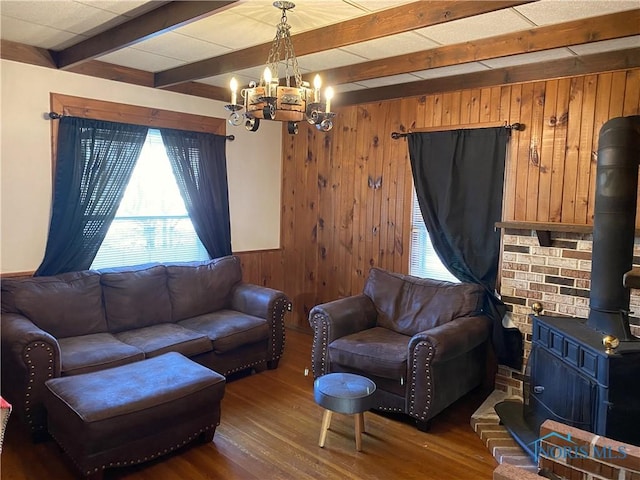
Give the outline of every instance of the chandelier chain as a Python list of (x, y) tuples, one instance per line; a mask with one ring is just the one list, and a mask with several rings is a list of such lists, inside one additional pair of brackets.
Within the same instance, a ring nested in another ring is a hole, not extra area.
[(290, 34), (290, 26), (287, 22), (286, 7), (281, 7), (282, 13), (280, 24), (277, 27), (277, 31), (271, 46), (268, 57), (267, 63), (273, 74), (277, 77), (279, 74), (279, 65), (282, 63), (284, 67), (284, 72), (287, 86), (291, 87), (291, 78), (293, 75), (295, 82), (295, 87), (299, 88), (302, 84), (302, 77), (295, 54)]

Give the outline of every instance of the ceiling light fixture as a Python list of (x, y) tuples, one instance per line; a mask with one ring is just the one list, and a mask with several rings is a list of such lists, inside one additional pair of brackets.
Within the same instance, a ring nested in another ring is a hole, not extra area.
[[(261, 119), (287, 122), (289, 134), (298, 133), (298, 122), (306, 120), (320, 130), (326, 132), (332, 129), (335, 113), (331, 112), (331, 100), (333, 96), (333, 89), (329, 86), (321, 96), (321, 80), (319, 75), (315, 76), (313, 89), (308, 82), (303, 82), (290, 36), (290, 26), (287, 22), (287, 11), (296, 7), (292, 1), (275, 1), (272, 5), (282, 11), (281, 21), (277, 26), (277, 32), (272, 44), (264, 71), (259, 83), (253, 82), (239, 92), (243, 103), (238, 103), (238, 83), (234, 76), (230, 81), (231, 103), (224, 107), (231, 112), (228, 122), (236, 127), (244, 122), (246, 128), (251, 131), (258, 130)], [(282, 77), (284, 85), (279, 85)]]

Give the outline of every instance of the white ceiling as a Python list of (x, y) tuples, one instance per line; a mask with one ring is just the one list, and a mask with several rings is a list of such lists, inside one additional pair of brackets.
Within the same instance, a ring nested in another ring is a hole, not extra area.
[[(339, 67), (527, 29), (622, 11), (640, 8), (640, 0), (542, 0), (535, 2), (348, 46), (298, 57), (302, 73)], [(280, 11), (272, 6), (272, 0), (241, 0), (230, 7), (206, 18), (100, 57), (96, 60), (156, 72), (272, 41), (276, 31), (275, 26), (280, 20)], [(101, 0), (59, 0), (37, 1), (0, 0), (0, 38), (52, 50), (61, 50), (166, 3), (157, 1)], [(337, 92), (368, 88), (516, 65), (640, 46), (640, 36), (494, 59), (379, 78), (337, 86)], [(292, 35), (408, 3), (414, 0), (387, 1), (383, 0), (295, 0), (296, 7), (287, 13)], [(241, 84), (258, 79), (264, 67), (260, 66), (233, 73)], [(228, 85), (232, 73), (198, 80), (203, 83), (223, 87)]]

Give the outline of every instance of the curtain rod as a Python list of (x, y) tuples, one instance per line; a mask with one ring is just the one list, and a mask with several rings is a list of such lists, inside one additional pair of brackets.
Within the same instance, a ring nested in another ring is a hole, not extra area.
[[(481, 125), (475, 126), (471, 125), (462, 127), (458, 126), (452, 127), (447, 126), (437, 127), (430, 127), (426, 129), (418, 129), (411, 132), (404, 133), (396, 132), (391, 132), (391, 137), (394, 139), (405, 138), (411, 133), (416, 133), (428, 131), (438, 131), (457, 130), (479, 128), (486, 128), (500, 126), (500, 125)], [(502, 126), (506, 129), (510, 130), (523, 131), (525, 128), (525, 124), (521, 123), (506, 124), (506, 123)]]
[[(56, 120), (61, 118), (65, 115), (64, 114), (60, 114), (56, 112), (46, 112), (44, 116), (45, 119)], [(235, 140), (235, 136), (231, 134), (232, 135), (225, 135), (225, 138), (229, 141), (233, 141)]]

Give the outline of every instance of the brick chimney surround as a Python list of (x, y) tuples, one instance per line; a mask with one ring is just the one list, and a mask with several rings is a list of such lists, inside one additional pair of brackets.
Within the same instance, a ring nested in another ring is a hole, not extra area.
[[(504, 399), (523, 398), (523, 385), (525, 368), (531, 348), (532, 324), (530, 317), (533, 303), (538, 302), (543, 306), (543, 314), (566, 318), (587, 318), (589, 314), (592, 238), (592, 233), (551, 232), (547, 242), (551, 246), (541, 246), (537, 232), (529, 229), (504, 228), (502, 241), (501, 276), (499, 292), (508, 308), (508, 320), (524, 334), (524, 358), (522, 370), (515, 370), (505, 366), (498, 366), (494, 391), (471, 418), (471, 425), (500, 465), (493, 479), (501, 480), (542, 478), (536, 474), (538, 468), (503, 427), (492, 406)], [(640, 290), (632, 289), (630, 301), (630, 324), (632, 334), (640, 337)], [(633, 267), (640, 266), (640, 237), (635, 237)], [(640, 474), (629, 473), (624, 480), (640, 480)], [(608, 477), (590, 477), (595, 480)], [(576, 475), (576, 479), (588, 478)]]
[[(509, 310), (508, 318), (524, 335), (524, 366), (531, 348), (532, 326), (529, 315), (533, 313), (531, 307), (533, 303), (540, 302), (543, 307), (543, 314), (571, 318), (587, 318), (589, 313), (592, 237), (591, 233), (551, 232), (551, 246), (540, 246), (536, 231), (506, 228), (503, 233), (501, 267), (501, 280), (499, 292)], [(503, 366), (499, 366), (496, 378), (495, 389), (505, 392), (509, 396), (522, 396), (524, 368), (520, 371)], [(631, 333), (640, 337), (640, 290), (631, 289), (630, 312)], [(636, 237), (634, 244), (634, 251), (633, 266), (640, 266), (640, 238)]]

